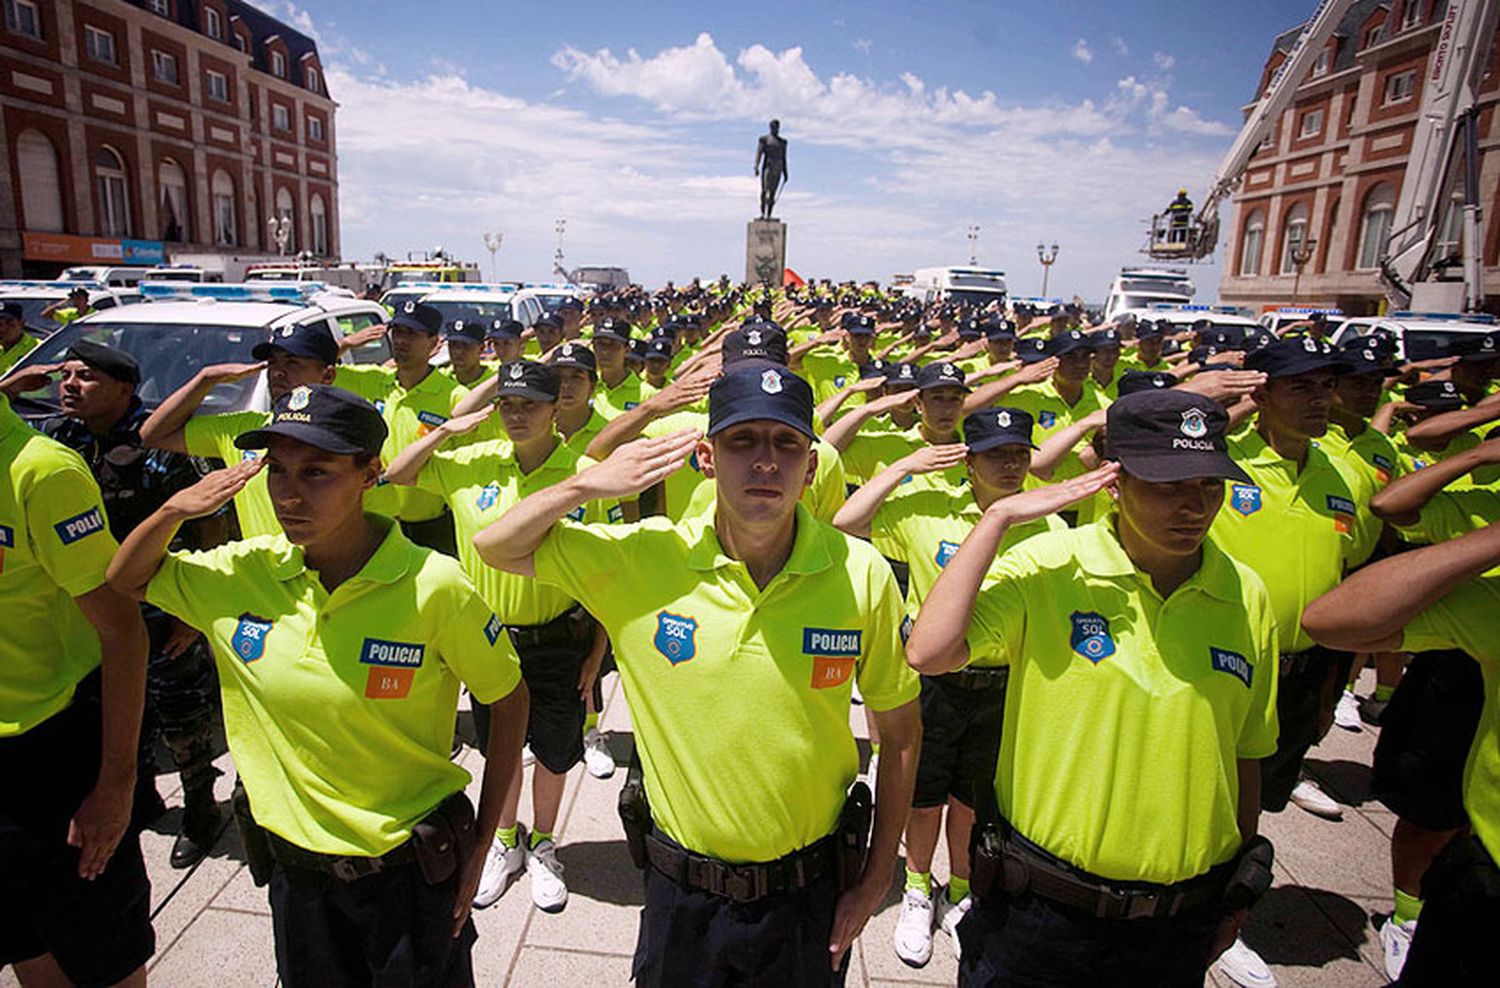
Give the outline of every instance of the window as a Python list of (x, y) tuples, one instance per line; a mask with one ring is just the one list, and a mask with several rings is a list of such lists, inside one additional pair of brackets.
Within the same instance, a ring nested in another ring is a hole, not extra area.
[(87, 54), (92, 60), (113, 65), (117, 64), (117, 58), (114, 35), (109, 32), (91, 25), (85, 25), (85, 45)]
[(271, 68), (272, 74), (279, 78), (285, 78), (287, 69), (285, 56), (279, 51), (272, 50), (270, 54)]
[(209, 7), (203, 7), (205, 32), (208, 36), (217, 40), (222, 40), (223, 36), (222, 16), (216, 9)]
[(221, 102), (229, 102), (229, 92), (227, 75), (211, 69), (206, 71), (208, 95), (214, 100)]
[(64, 228), (64, 215), (58, 159), (53, 144), (45, 135), (34, 129), (21, 132), (16, 142), (23, 229), (41, 232), (62, 232)]
[(1416, 70), (1412, 69), (1392, 75), (1387, 78), (1385, 88), (1384, 103), (1388, 105), (1408, 101), (1413, 97), (1416, 74)]
[(1461, 258), (1463, 254), (1463, 228), (1464, 222), (1463, 197), (1461, 193), (1455, 192), (1450, 198), (1445, 219), (1441, 229), (1435, 256), (1438, 261)]
[(244, 35), (238, 32), (234, 32), (234, 45), (241, 53), (248, 53), (248, 44)]
[(1247, 220), (1241, 243), (1240, 276), (1255, 276), (1260, 274), (1261, 259), (1264, 243), (1265, 217), (1263, 212), (1258, 209), (1252, 212)]
[[(285, 246), (279, 251), (284, 254), (295, 253), (297, 249), (296, 242), (293, 199), (289, 191), (283, 187), (277, 191), (275, 199), (276, 206), (275, 215), (278, 221), (283, 224), (286, 234)], [(275, 243), (274, 230), (271, 243)]]
[(169, 0), (149, 0), (148, 7), (154, 13), (160, 16), (167, 17), (171, 17), (170, 5)]
[(1296, 255), (1307, 247), (1308, 213), (1307, 206), (1303, 203), (1296, 203), (1288, 213), (1285, 222), (1280, 274), (1295, 274), (1297, 270)]
[(117, 152), (109, 146), (101, 146), (95, 156), (95, 174), (99, 213), (98, 232), (105, 236), (127, 237), (131, 235), (131, 220), (125, 168), (123, 161)]
[(290, 117), (288, 109), (286, 106), (279, 104), (273, 104), (273, 125), (276, 130), (283, 131), (291, 131)]
[(1319, 55), (1311, 71), (1311, 76), (1316, 77), (1324, 75), (1329, 72), (1331, 65), (1333, 52), (1331, 48), (1325, 48)]
[(31, 0), (4, 0), (4, 16), (6, 29), (12, 33), (26, 36), (38, 40), (42, 38), (41, 18), (36, 3)]
[(1315, 136), (1323, 132), (1324, 114), (1322, 109), (1306, 112), (1302, 117), (1299, 134), (1299, 138), (1303, 139)]
[(324, 131), (323, 122), (321, 118), (314, 116), (308, 116), (307, 121), (308, 139), (320, 142), (324, 140)]
[(153, 74), (155, 80), (176, 86), (179, 80), (176, 57), (169, 53), (153, 50), (151, 54)]
[(168, 242), (180, 243), (190, 239), (187, 235), (189, 226), (187, 185), (183, 169), (173, 160), (165, 159), (159, 168), (161, 240)]
[(1383, 22), (1382, 24), (1369, 28), (1365, 33), (1362, 48), (1368, 48), (1377, 45), (1385, 40), (1385, 26)]
[(322, 195), (315, 194), (310, 199), (311, 241), (310, 249), (317, 255), (328, 255), (327, 221), (326, 207)]
[(225, 171), (216, 170), (211, 181), (212, 211), (215, 243), (220, 246), (237, 246), (237, 227), (235, 205), (235, 188), (233, 180)]
[(1379, 183), (1367, 195), (1361, 220), (1358, 269), (1371, 270), (1376, 268), (1384, 251), (1390, 231), (1395, 202), (1394, 187), (1389, 183)]
[(1421, 24), (1422, 20), (1421, 0), (1407, 0), (1403, 14), (1402, 25), (1403, 29), (1411, 29)]
[(316, 93), (321, 93), (319, 71), (315, 68), (310, 66), (305, 69), (306, 88)]

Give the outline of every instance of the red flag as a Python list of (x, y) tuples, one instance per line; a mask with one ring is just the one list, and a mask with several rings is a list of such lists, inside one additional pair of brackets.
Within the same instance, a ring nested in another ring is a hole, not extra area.
[(797, 286), (800, 287), (805, 286), (805, 280), (791, 268), (784, 268), (783, 287)]

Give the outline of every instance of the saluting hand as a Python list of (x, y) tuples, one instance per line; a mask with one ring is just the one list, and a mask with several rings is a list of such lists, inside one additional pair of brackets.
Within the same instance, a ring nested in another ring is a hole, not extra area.
[(589, 501), (632, 497), (662, 481), (682, 466), (702, 436), (700, 430), (684, 429), (656, 439), (638, 439), (620, 446), (603, 461), (577, 475), (575, 482), (583, 487)]
[(1266, 383), (1268, 377), (1262, 371), (1224, 370), (1197, 374), (1188, 381), (1177, 386), (1177, 390), (1195, 393), (1219, 402), (1231, 399), (1237, 400), (1247, 396)]
[(896, 409), (915, 405), (920, 394), (915, 388), (904, 391), (892, 393), (867, 403), (865, 408), (873, 414), (885, 413)]
[(967, 445), (961, 443), (922, 447), (891, 465), (901, 467), (907, 474), (923, 474), (944, 470), (963, 462), (968, 453)]
[(246, 460), (229, 467), (211, 472), (196, 483), (176, 493), (163, 505), (163, 509), (172, 512), (185, 520), (209, 515), (223, 507), (265, 466), (264, 457), (258, 457), (252, 460)]
[(885, 385), (886, 381), (882, 375), (860, 379), (846, 386), (845, 390), (851, 394), (871, 392)]
[(388, 333), (388, 324), (375, 324), (343, 336), (338, 342), (340, 351), (359, 347), (382, 338)]
[(1016, 379), (1022, 384), (1031, 384), (1040, 383), (1051, 378), (1055, 373), (1060, 363), (1057, 357), (1049, 357), (1041, 361), (1028, 365), (1023, 365), (1016, 373)]
[(0, 392), (11, 397), (45, 388), (52, 382), (52, 376), (61, 370), (62, 363), (36, 365), (6, 375), (0, 383)]
[(440, 428), (447, 435), (454, 436), (467, 434), (472, 432), (493, 415), (497, 406), (491, 403), (475, 411), (453, 417), (444, 422)]
[(202, 368), (199, 372), (199, 376), (203, 381), (218, 384), (232, 383), (256, 375), (265, 369), (267, 365), (265, 361), (257, 362), (235, 362), (212, 365)]
[(996, 501), (987, 510), (1004, 516), (1008, 527), (1036, 520), (1063, 510), (1092, 496), (1115, 480), (1121, 468), (1117, 462), (1110, 461), (1092, 471), (1067, 481), (1022, 492)]
[(652, 406), (652, 410), (664, 415), (696, 403), (707, 394), (713, 382), (713, 376), (699, 373), (695, 367), (693, 372), (673, 380), (661, 391), (647, 400)]

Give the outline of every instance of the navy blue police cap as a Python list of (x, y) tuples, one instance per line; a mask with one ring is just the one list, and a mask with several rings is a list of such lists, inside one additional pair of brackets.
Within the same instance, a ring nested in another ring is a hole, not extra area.
[(886, 372), (886, 386), (888, 391), (908, 391), (917, 389), (918, 367), (911, 363), (902, 363), (888, 364)]
[(1118, 349), (1121, 345), (1121, 337), (1118, 329), (1111, 326), (1088, 333), (1085, 337), (1089, 348), (1094, 351), (1113, 348)]
[(920, 368), (917, 375), (917, 388), (922, 391), (943, 387), (955, 387), (969, 390), (966, 384), (964, 371), (956, 365), (947, 361), (936, 361)]
[(1351, 366), (1340, 353), (1325, 341), (1309, 336), (1277, 340), (1248, 354), (1243, 363), (1244, 369), (1263, 372), (1270, 380), (1312, 373), (1327, 372), (1338, 374), (1346, 373)]
[(709, 424), (706, 435), (711, 437), (728, 428), (745, 422), (768, 420), (788, 425), (811, 439), (816, 438), (813, 426), (813, 393), (808, 383), (782, 366), (761, 361), (724, 373), (709, 389)]
[(555, 368), (546, 364), (524, 359), (511, 362), (500, 367), (497, 373), (498, 383), (495, 396), (496, 402), (506, 397), (518, 397), (541, 402), (557, 401), (560, 388), (559, 378)]
[(724, 335), (721, 350), (722, 365), (726, 367), (743, 360), (767, 360), (784, 365), (788, 362), (788, 349), (785, 335), (771, 323), (753, 323)]
[(1040, 362), (1047, 359), (1050, 355), (1047, 350), (1045, 337), (1018, 337), (1015, 348), (1015, 354), (1022, 364), (1031, 364)]
[(1218, 402), (1203, 396), (1174, 388), (1145, 390), (1121, 397), (1106, 412), (1106, 456), (1119, 462), (1126, 473), (1152, 483), (1169, 483), (1204, 478), (1222, 478), (1250, 482), (1248, 477), (1227, 452), (1228, 415)]
[(547, 313), (535, 321), (532, 328), (538, 328), (545, 327), (561, 331), (564, 327), (562, 319), (554, 313)]
[(328, 365), (336, 364), (339, 359), (339, 347), (325, 319), (316, 321), (281, 327), (272, 331), (268, 339), (257, 344), (252, 348), (251, 355), (256, 360), (267, 360), (274, 349), (279, 349), (295, 357), (312, 359)]
[(978, 318), (968, 318), (959, 323), (957, 330), (960, 340), (971, 341), (979, 339), (985, 335), (986, 329), (985, 320)]
[(1458, 357), (1461, 362), (1484, 362), (1493, 360), (1500, 355), (1500, 332), (1459, 336), (1449, 340), (1449, 353)]
[(591, 374), (597, 374), (597, 360), (593, 351), (581, 343), (569, 340), (553, 350), (548, 361), (554, 367), (571, 367), (583, 370)]
[(858, 375), (860, 380), (875, 378), (885, 378), (890, 366), (889, 362), (876, 358), (858, 366)]
[(512, 319), (493, 319), (489, 325), (485, 334), (487, 338), (502, 339), (519, 339), (524, 331), (524, 327), (519, 321)]
[(1136, 325), (1135, 335), (1138, 340), (1161, 337), (1166, 335), (1166, 327), (1164, 321), (1148, 320), (1140, 320)]
[(606, 318), (595, 324), (592, 336), (596, 339), (606, 338), (629, 344), (633, 338), (633, 328), (629, 322), (620, 319)]
[(388, 324), (392, 327), (400, 327), (431, 335), (436, 335), (442, 330), (443, 320), (441, 312), (435, 307), (419, 301), (410, 300), (403, 303)]
[(1003, 446), (1020, 445), (1035, 449), (1032, 434), (1034, 421), (1032, 415), (1024, 410), (1007, 407), (991, 407), (972, 413), (964, 418), (963, 433), (969, 453), (975, 454)]
[(1048, 338), (1045, 344), (1045, 355), (1049, 357), (1060, 357), (1087, 348), (1088, 344), (1084, 334), (1076, 329), (1071, 329)]
[(129, 353), (115, 347), (85, 339), (80, 339), (69, 346), (65, 354), (65, 360), (78, 360), (90, 368), (123, 383), (135, 385), (140, 383), (141, 377), (139, 365)]
[(1120, 378), (1117, 384), (1117, 393), (1120, 398), (1139, 391), (1167, 389), (1176, 385), (1178, 379), (1169, 373), (1138, 370), (1127, 370)]
[(646, 346), (645, 359), (649, 361), (658, 359), (666, 361), (670, 361), (674, 355), (671, 338), (659, 337), (650, 341)]
[(331, 385), (316, 384), (296, 387), (276, 401), (270, 423), (263, 427), (243, 433), (234, 440), (239, 449), (260, 449), (269, 446), (271, 437), (283, 436), (338, 455), (378, 455), (388, 434), (387, 425), (375, 406), (360, 396)]
[(1433, 412), (1455, 411), (1464, 406), (1463, 398), (1451, 380), (1428, 380), (1407, 388), (1403, 397), (1406, 401)]
[(476, 317), (471, 316), (452, 319), (445, 325), (442, 334), (443, 340), (455, 340), (481, 345), (484, 339), (485, 331), (484, 323)]
[(1015, 325), (1011, 320), (1003, 318), (997, 318), (985, 323), (984, 334), (988, 340), (1009, 339), (1014, 340), (1017, 336)]
[(849, 318), (844, 321), (843, 327), (850, 335), (874, 335), (876, 331), (875, 321), (871, 316), (857, 313), (851, 313)]

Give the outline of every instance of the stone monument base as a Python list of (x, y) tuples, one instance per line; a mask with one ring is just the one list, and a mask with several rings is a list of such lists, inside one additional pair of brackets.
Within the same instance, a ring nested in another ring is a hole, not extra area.
[(777, 219), (754, 219), (747, 224), (746, 263), (745, 282), (751, 285), (765, 285), (781, 287), (786, 257), (786, 225)]

